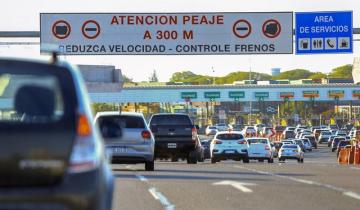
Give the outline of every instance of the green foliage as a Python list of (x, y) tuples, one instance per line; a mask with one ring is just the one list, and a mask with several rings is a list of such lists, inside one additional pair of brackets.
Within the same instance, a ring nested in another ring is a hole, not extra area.
[(319, 72), (315, 72), (317, 73), (314, 73), (310, 76), (306, 79), (320, 79), (325, 78), (328, 76), (326, 74)]
[(130, 78), (125, 75), (123, 75), (124, 84), (125, 83), (134, 83), (132, 78)]
[(193, 77), (197, 75), (195, 74), (190, 71), (181, 71), (183, 72), (178, 72), (174, 73), (170, 79), (170, 82), (183, 82), (185, 80)]
[(291, 70), (283, 72), (279, 75), (272, 78), (272, 79), (277, 80), (282, 79), (280, 80), (285, 79), (293, 80), (306, 79), (310, 77), (310, 76), (314, 74), (308, 70), (302, 69), (293, 69), (295, 70)]
[[(177, 72), (173, 74), (170, 80), (172, 82), (196, 83), (201, 84), (213, 84), (214, 81), (217, 84), (231, 84), (235, 81), (248, 80), (249, 78), (249, 72), (244, 72), (240, 71), (231, 73), (223, 77), (214, 77), (201, 75), (197, 75), (190, 71), (184, 71), (182, 72)], [(252, 72), (252, 79), (261, 80), (267, 80), (271, 79), (271, 76), (266, 74), (254, 72)]]
[(117, 111), (118, 109), (119, 108), (112, 104), (102, 103), (93, 103), (92, 106), (93, 112), (95, 113), (103, 111)]
[(352, 65), (349, 64), (347, 65), (342, 66), (332, 69), (332, 71), (329, 75), (330, 78), (344, 78), (351, 79), (352, 77)]
[[(236, 81), (249, 80), (249, 71), (241, 71), (233, 72), (223, 77), (214, 77), (203, 75), (197, 75), (190, 71), (183, 71), (181, 72), (177, 72), (172, 75), (170, 82), (179, 82), (199, 84), (211, 84), (215, 81), (216, 84), (231, 84)], [(273, 77), (267, 74), (252, 72), (252, 76), (251, 79), (256, 80), (289, 80), (312, 79), (317, 79), (326, 78), (327, 76), (326, 74), (319, 72), (312, 72), (308, 70), (304, 69), (296, 69), (283, 72), (280, 75)], [(352, 65), (346, 65), (335, 68), (331, 71), (330, 77), (337, 78), (352, 78)]]

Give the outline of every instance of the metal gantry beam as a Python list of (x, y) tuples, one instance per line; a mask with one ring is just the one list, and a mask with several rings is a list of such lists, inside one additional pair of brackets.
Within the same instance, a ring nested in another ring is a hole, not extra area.
[[(40, 31), (0, 31), (0, 38), (39, 38), (40, 36)], [(353, 34), (360, 34), (360, 28), (353, 28)], [(295, 33), (295, 30), (294, 31)]]

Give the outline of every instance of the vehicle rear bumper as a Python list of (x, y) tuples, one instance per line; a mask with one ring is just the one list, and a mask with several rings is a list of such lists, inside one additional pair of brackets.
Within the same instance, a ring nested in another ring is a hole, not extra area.
[(271, 155), (269, 154), (260, 154), (256, 155), (249, 153), (249, 159), (257, 160), (260, 159), (260, 160), (265, 159), (270, 159), (271, 157)]
[(240, 152), (235, 151), (235, 153), (226, 153), (226, 151), (222, 151), (221, 153), (214, 153), (213, 151), (213, 155), (212, 157), (216, 159), (224, 160), (229, 159), (241, 159), (248, 158), (248, 154), (247, 152), (243, 153), (238, 153)]
[(197, 149), (194, 141), (190, 140), (191, 141), (166, 141), (156, 142), (155, 145), (155, 158), (172, 158), (170, 157), (179, 158), (187, 158), (189, 153)]
[(302, 157), (298, 156), (279, 156), (279, 159), (296, 159), (296, 160)]
[(0, 188), (0, 209), (32, 210), (110, 210), (111, 208), (113, 189), (113, 177), (111, 172), (107, 166), (104, 166), (99, 169), (83, 173), (75, 174), (67, 174), (64, 179), (63, 182), (55, 186), (33, 187), (26, 187), (18, 188), (14, 187), (10, 188)]
[(137, 153), (138, 154), (113, 154), (111, 157), (111, 163), (128, 164), (143, 163), (149, 161), (153, 161), (154, 159), (154, 154), (152, 153), (145, 153), (141, 154)]

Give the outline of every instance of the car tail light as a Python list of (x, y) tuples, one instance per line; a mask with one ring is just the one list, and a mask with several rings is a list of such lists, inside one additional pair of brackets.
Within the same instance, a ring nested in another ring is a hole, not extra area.
[(197, 137), (197, 129), (196, 128), (192, 128), (192, 140), (195, 141), (196, 141)]
[(151, 138), (151, 134), (148, 130), (144, 130), (144, 132), (143, 130), (141, 134), (142, 138), (146, 139), (150, 139)]
[(270, 150), (270, 148), (267, 144), (265, 147), (265, 150)]
[(214, 143), (217, 144), (222, 144), (222, 141), (218, 140), (215, 140)]
[(245, 141), (239, 141), (236, 143), (241, 144), (247, 144), (247, 142)]
[(100, 153), (99, 146), (97, 146), (97, 142), (92, 134), (92, 131), (90, 122), (86, 115), (80, 114), (77, 127), (77, 136), (75, 140), (70, 158), (69, 165), (69, 171), (73, 173), (79, 173), (89, 171), (97, 167), (99, 163), (100, 157)]
[(80, 136), (87, 136), (91, 134), (91, 128), (90, 123), (85, 115), (81, 114), (80, 115), (78, 119), (77, 130), (77, 134)]

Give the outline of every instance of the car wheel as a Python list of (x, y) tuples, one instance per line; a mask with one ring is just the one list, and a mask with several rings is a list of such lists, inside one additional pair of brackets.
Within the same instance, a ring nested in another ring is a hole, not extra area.
[(153, 161), (149, 161), (145, 162), (145, 170), (148, 171), (154, 171), (154, 159)]
[(211, 158), (211, 163), (214, 164), (217, 162), (215, 158)]
[(313, 149), (309, 149), (310, 153), (312, 150)]
[(249, 163), (249, 161), (250, 163), (249, 158), (243, 158), (243, 163)]
[(174, 157), (172, 159), (171, 157), (171, 162), (178, 162), (178, 158)]
[(269, 158), (268, 161), (268, 163), (273, 163), (274, 162), (273, 158)]
[(197, 164), (197, 156), (196, 151), (191, 151), (188, 156), (187, 161), (188, 164)]

